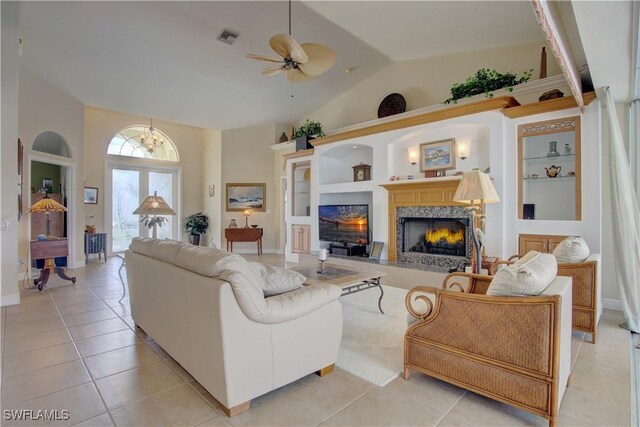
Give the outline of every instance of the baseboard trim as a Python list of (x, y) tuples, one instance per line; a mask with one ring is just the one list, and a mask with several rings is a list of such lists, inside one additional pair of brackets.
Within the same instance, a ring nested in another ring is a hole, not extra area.
[(86, 264), (85, 260), (80, 260), (82, 261), (75, 261), (70, 264), (67, 268), (74, 269), (82, 268), (86, 266)]
[(15, 294), (12, 294), (0, 297), (0, 306), (5, 306), (16, 305), (20, 303), (20, 294), (19, 293)]
[(619, 300), (615, 299), (603, 298), (602, 300), (603, 308), (606, 309), (618, 311), (623, 311), (622, 302)]

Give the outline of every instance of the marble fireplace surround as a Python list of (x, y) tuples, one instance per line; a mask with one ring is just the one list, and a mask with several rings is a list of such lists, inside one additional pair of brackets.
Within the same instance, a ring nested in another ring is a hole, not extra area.
[(395, 238), (397, 251), (396, 256), (396, 260), (401, 263), (414, 264), (425, 264), (432, 265), (444, 268), (455, 268), (466, 262), (469, 263), (472, 245), (471, 229), (467, 224), (465, 227), (465, 240), (466, 246), (465, 250), (466, 256), (437, 255), (433, 254), (414, 252), (403, 252), (403, 220), (407, 218), (424, 218), (469, 219), (469, 213), (463, 206), (398, 206), (396, 210)]

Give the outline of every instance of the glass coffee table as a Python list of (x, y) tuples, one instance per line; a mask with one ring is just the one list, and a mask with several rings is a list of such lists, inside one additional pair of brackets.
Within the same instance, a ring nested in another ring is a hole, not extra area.
[(342, 296), (355, 293), (377, 287), (381, 293), (378, 302), (379, 311), (384, 314), (381, 304), (384, 294), (383, 288), (380, 283), (380, 279), (385, 273), (368, 270), (369, 271), (358, 270), (339, 265), (325, 263), (321, 272), (319, 265), (307, 265), (291, 268), (308, 278), (304, 284), (309, 285), (319, 283), (329, 283), (342, 288)]

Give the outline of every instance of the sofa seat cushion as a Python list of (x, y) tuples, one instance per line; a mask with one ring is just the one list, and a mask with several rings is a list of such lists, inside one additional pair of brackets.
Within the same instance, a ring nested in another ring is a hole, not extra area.
[(545, 254), (533, 251), (528, 253), (513, 264), (500, 269), (495, 275), (487, 291), (487, 295), (517, 296), (532, 295), (538, 295), (544, 291), (555, 278), (557, 274), (557, 263), (555, 257), (551, 254)]
[(575, 236), (569, 236), (556, 246), (553, 253), (558, 263), (580, 263), (585, 261), (589, 257), (590, 251), (586, 242), (583, 238)]
[(246, 262), (241, 256), (217, 249), (209, 247), (196, 246), (192, 245), (183, 245), (178, 251), (175, 264), (180, 267), (207, 277), (218, 277), (222, 271), (227, 269), (227, 263)]
[(295, 290), (301, 287), (306, 279), (304, 275), (289, 269), (277, 267), (262, 263), (253, 261), (247, 261), (255, 273), (262, 288), (265, 297), (268, 297)]

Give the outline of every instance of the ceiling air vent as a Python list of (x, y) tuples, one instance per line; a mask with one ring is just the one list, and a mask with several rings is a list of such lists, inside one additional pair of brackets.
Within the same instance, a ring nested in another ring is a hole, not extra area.
[(223, 30), (217, 38), (217, 40), (229, 45), (232, 45), (235, 41), (237, 39), (238, 35), (234, 33), (227, 29), (223, 29)]

